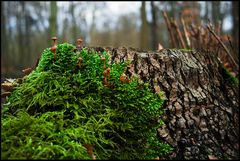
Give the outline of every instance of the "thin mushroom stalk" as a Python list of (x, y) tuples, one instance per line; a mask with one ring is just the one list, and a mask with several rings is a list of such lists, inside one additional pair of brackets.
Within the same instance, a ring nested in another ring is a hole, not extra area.
[(84, 41), (81, 39), (77, 39), (77, 49), (79, 52), (82, 48), (81, 43)]
[(52, 37), (52, 39), (54, 42), (53, 46), (51, 47), (51, 51), (54, 52), (54, 61), (56, 61), (56, 53), (57, 47), (56, 43), (57, 37)]
[(105, 59), (104, 57), (100, 59), (103, 61), (103, 68), (107, 67), (106, 66), (106, 61), (105, 63), (106, 59), (106, 58)]

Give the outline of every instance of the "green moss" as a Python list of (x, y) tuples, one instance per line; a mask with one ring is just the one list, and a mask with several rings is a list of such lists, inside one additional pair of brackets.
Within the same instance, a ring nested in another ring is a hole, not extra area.
[(194, 49), (189, 49), (191, 48), (187, 49), (189, 48), (182, 48), (184, 49), (177, 49), (183, 52), (192, 52), (193, 50)]
[[(136, 77), (130, 78), (130, 83), (122, 83), (119, 79), (128, 64), (124, 62), (103, 65), (102, 57), (106, 58), (108, 63), (109, 57), (107, 52), (98, 53), (90, 49), (84, 48), (79, 52), (75, 52), (76, 47), (70, 44), (65, 43), (57, 46), (57, 58), (54, 62), (53, 55), (49, 48), (44, 50), (38, 66), (31, 74), (25, 77), (23, 83), (16, 88), (3, 106), (2, 115), (1, 150), (1, 159), (91, 159), (83, 145), (90, 144), (94, 146), (94, 153), (97, 159), (149, 159), (168, 154), (173, 149), (168, 145), (163, 143), (158, 139), (156, 130), (164, 123), (157, 118), (165, 112), (162, 106), (164, 101), (163, 92), (154, 94), (150, 87), (149, 83), (140, 83)], [(110, 67), (110, 78), (107, 79), (109, 86), (103, 85), (104, 71)], [(77, 65), (79, 56), (83, 59), (80, 67)]]
[(228, 70), (228, 69), (223, 66), (220, 68), (222, 69), (222, 73), (223, 77), (225, 80), (225, 81), (229, 82), (234, 85), (238, 86), (239, 84), (239, 80), (231, 74)]

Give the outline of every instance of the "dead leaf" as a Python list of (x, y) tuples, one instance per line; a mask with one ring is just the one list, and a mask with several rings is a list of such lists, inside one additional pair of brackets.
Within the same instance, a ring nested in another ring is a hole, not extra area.
[(157, 50), (158, 52), (163, 49), (163, 47), (159, 42), (158, 45), (158, 49)]

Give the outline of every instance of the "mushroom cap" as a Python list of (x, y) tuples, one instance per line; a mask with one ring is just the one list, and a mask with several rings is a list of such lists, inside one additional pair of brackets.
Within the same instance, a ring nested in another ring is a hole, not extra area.
[(27, 69), (23, 69), (22, 72), (25, 74), (30, 74), (32, 72), (32, 68), (25, 68)]
[(81, 43), (83, 40), (81, 39), (77, 39), (77, 43)]
[(127, 75), (123, 73), (120, 77), (121, 78), (119, 78), (121, 82), (127, 82), (128, 80), (127, 76), (125, 76)]
[(80, 57), (79, 56), (78, 60), (82, 61), (82, 58)]
[(57, 40), (57, 37), (52, 37), (52, 40)]
[(102, 60), (106, 60), (106, 58), (104, 57), (102, 58), (100, 59)]

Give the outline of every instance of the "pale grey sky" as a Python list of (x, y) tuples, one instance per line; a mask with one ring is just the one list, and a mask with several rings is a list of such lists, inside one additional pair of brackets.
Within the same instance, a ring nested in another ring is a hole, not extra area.
[[(114, 27), (114, 26), (117, 22), (118, 17), (121, 15), (130, 14), (130, 13), (134, 13), (139, 16), (140, 12), (139, 12), (141, 4), (141, 1), (105, 1), (106, 5), (104, 8), (96, 10), (96, 15), (97, 25), (100, 30), (103, 26), (104, 19), (111, 17), (111, 21), (110, 26)], [(63, 31), (62, 30), (63, 25), (63, 21), (65, 17), (69, 17), (70, 16), (65, 13), (68, 13), (69, 7), (69, 1), (57, 1), (57, 4), (59, 8), (58, 11), (58, 20), (59, 32)], [(223, 30), (226, 31), (231, 29), (232, 27), (232, 21), (231, 16), (226, 16), (223, 22)], [(91, 25), (92, 21), (92, 8), (90, 8), (92, 7), (86, 8), (86, 16), (87, 26)], [(147, 5), (146, 4), (147, 14), (147, 18), (150, 22), (151, 20), (151, 15), (149, 14), (150, 10), (150, 5), (147, 4), (151, 2), (150, 1), (146, 1)], [(10, 21), (10, 25), (12, 28), (17, 25), (16, 24), (16, 19), (17, 18), (13, 17), (8, 21)], [(49, 25), (48, 18), (44, 19), (44, 26), (46, 27)], [(229, 1), (222, 1), (223, 4), (222, 7), (225, 7), (225, 4), (230, 3)], [(200, 3), (202, 6), (202, 8), (205, 8), (205, 4), (202, 0)], [(75, 10), (75, 15), (78, 15), (81, 10)], [(44, 13), (45, 17), (49, 17), (49, 13), (45, 12)], [(136, 23), (140, 25), (140, 19), (136, 19)], [(98, 1), (93, 2), (87, 1), (84, 2), (87, 3), (97, 3)], [(205, 10), (201, 10), (201, 14), (205, 14)], [(79, 1), (75, 2), (73, 3), (78, 3)], [(42, 28), (43, 29), (41, 25), (38, 26)]]

